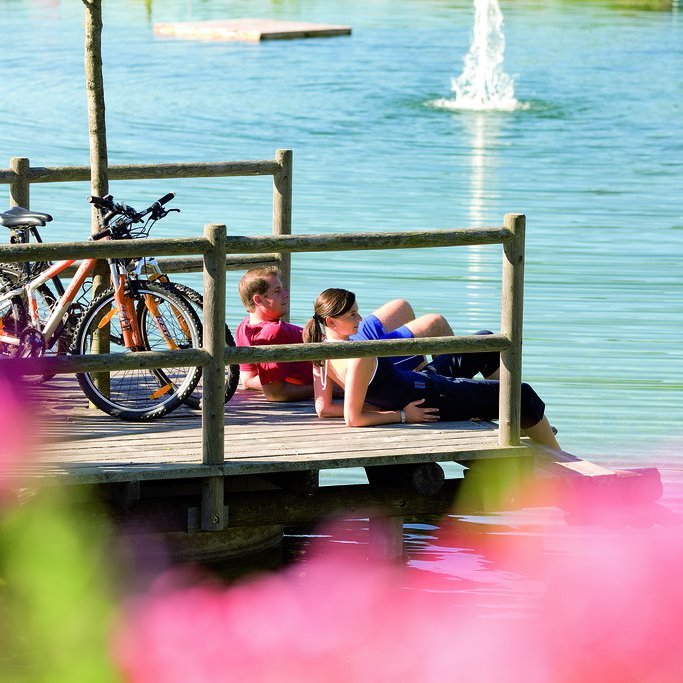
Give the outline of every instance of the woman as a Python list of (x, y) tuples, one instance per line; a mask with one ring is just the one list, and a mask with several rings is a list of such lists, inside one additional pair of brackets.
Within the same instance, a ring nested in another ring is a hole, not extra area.
[[(496, 366), (487, 361), (492, 354), (466, 354), (477, 356), (483, 361), (478, 368), (476, 363), (464, 363), (463, 376), (445, 376), (438, 373), (438, 358), (459, 358), (459, 356), (438, 357), (437, 361), (418, 373), (397, 369), (388, 358), (365, 357), (366, 358), (335, 359), (314, 363), (314, 394), (318, 417), (344, 417), (347, 426), (361, 427), (391, 423), (426, 423), (444, 420), (444, 421), (466, 420), (471, 418), (494, 419), (498, 417), (499, 382), (493, 379), (475, 380), (471, 378), (481, 370), (489, 376), (495, 375)], [(319, 294), (314, 304), (314, 316), (304, 326), (303, 342), (348, 341), (354, 335), (362, 318), (358, 311), (354, 293), (344, 289), (328, 289)], [(539, 443), (559, 449), (551, 427), (544, 415), (545, 404), (528, 384), (522, 384), (521, 425), (526, 435)], [(332, 401), (332, 381), (344, 389), (344, 405)], [(448, 362), (451, 369), (456, 364)]]

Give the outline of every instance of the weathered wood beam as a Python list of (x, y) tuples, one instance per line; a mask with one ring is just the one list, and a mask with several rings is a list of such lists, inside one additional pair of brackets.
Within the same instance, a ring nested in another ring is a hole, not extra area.
[(268, 362), (272, 360), (285, 361), (316, 360), (326, 358), (350, 358), (376, 356), (414, 355), (428, 353), (434, 354), (468, 352), (499, 352), (509, 347), (507, 338), (498, 334), (443, 337), (431, 337), (407, 339), (342, 342), (331, 342), (304, 344), (292, 344), (271, 346), (229, 347), (225, 348), (225, 359), (227, 364)]
[(505, 214), (505, 225), (513, 237), (504, 244), (504, 250), (502, 276), (501, 317), (501, 330), (504, 336), (510, 340), (510, 345), (501, 353), (499, 415), (499, 442), (501, 446), (514, 446), (520, 443), (521, 430), (520, 425), (521, 409), (522, 350), (524, 263), (525, 249), (525, 216), (521, 214)]
[(263, 236), (251, 237), (233, 236), (228, 238), (226, 246), (227, 253), (304, 252), (305, 253), (315, 252), (423, 248), (499, 244), (511, 238), (511, 232), (503, 227), (433, 230), (420, 230), (388, 232), (339, 233), (335, 234)]
[[(225, 260), (225, 271), (231, 271), (242, 270), (264, 266), (280, 266), (279, 254), (263, 254), (256, 255), (227, 256)], [(161, 257), (156, 259), (159, 266), (164, 273), (189, 273), (202, 272), (203, 266), (203, 258), (199, 256), (181, 258), (171, 257)], [(74, 275), (80, 262), (73, 264), (60, 273), (60, 277), (70, 277)]]
[[(376, 356), (480, 352), (494, 352), (504, 350), (510, 343), (501, 335), (471, 335), (469, 336), (434, 337), (416, 339), (343, 342), (245, 347), (225, 347), (224, 358), (226, 364), (313, 360), (328, 358), (350, 358)], [(55, 356), (40, 358), (0, 358), (0, 363), (8, 363), (18, 375), (39, 374), (49, 371), (57, 374), (112, 369), (134, 369), (182, 366), (203, 366), (209, 363), (210, 355), (205, 349), (184, 349), (175, 351), (126, 353), (122, 354), (91, 354), (80, 356)]]
[(111, 353), (35, 358), (14, 358), (0, 357), (0, 367), (10, 369), (17, 374), (24, 375), (41, 374), (48, 371), (60, 374), (79, 372), (94, 372), (106, 370), (145, 369), (168, 367), (176, 367), (203, 366), (210, 362), (211, 356), (205, 349), (180, 349), (172, 351), (145, 351), (133, 353)]
[[(108, 166), (108, 180), (168, 179), (179, 178), (274, 175), (281, 167), (276, 160), (259, 160), (257, 161), (243, 161), (196, 163), (129, 164)], [(27, 177), (30, 183), (41, 183), (87, 181), (91, 179), (91, 171), (89, 166), (67, 166), (45, 167), (33, 166), (28, 170)], [(0, 169), (0, 183), (11, 183), (15, 177), (11, 169)]]
[(117, 258), (171, 255), (204, 254), (211, 248), (210, 243), (203, 237), (161, 239), (155, 238), (132, 240), (104, 241), (85, 241), (58, 243), (39, 243), (8, 245), (0, 245), (0, 261), (7, 262), (40, 261), (50, 261), (89, 258)]
[[(292, 166), (293, 162), (292, 151), (280, 149), (276, 153), (276, 160), (279, 165), (279, 170), (273, 177), (273, 219), (272, 232), (274, 236), (291, 235), (292, 189)], [(288, 251), (278, 254), (280, 261), (280, 275), (284, 288), (291, 294), (291, 255)], [(289, 320), (287, 311), (284, 319)]]
[[(202, 462), (207, 465), (221, 464), (224, 460), (225, 363), (221, 352), (225, 345), (225, 270), (223, 266), (225, 258), (226, 225), (205, 225), (204, 235), (213, 247), (204, 255), (203, 344), (211, 359), (203, 369), (202, 408)], [(208, 477), (202, 484), (201, 527), (203, 531), (218, 531), (223, 529), (227, 515), (224, 505), (224, 482), (222, 477)]]
[[(225, 494), (230, 511), (226, 528), (257, 526), (275, 523), (291, 527), (315, 523), (336, 515), (348, 518), (366, 518), (379, 512), (383, 517), (392, 516), (406, 517), (445, 514), (449, 512), (476, 512), (475, 508), (467, 510), (458, 505), (456, 496), (464, 480), (455, 479), (446, 481), (438, 495), (426, 497), (406, 489), (375, 489), (363, 484), (320, 487), (313, 495), (302, 495), (284, 490), (273, 490)], [(133, 533), (155, 531), (160, 532), (181, 531), (192, 532), (200, 530), (200, 507), (181, 502), (174, 503), (167, 499), (142, 500), (129, 511), (114, 509), (106, 512), (99, 510), (99, 514), (106, 514), (116, 524), (122, 524)], [(88, 513), (80, 518), (90, 519), (98, 515), (98, 511), (90, 508)], [(133, 518), (141, 524), (128, 525)]]
[[(477, 229), (432, 230), (389, 233), (351, 233), (331, 235), (287, 235), (252, 237), (227, 237), (226, 252), (230, 254), (258, 254), (276, 252), (315, 252), (361, 250), (418, 248), (501, 243), (510, 238), (511, 233), (503, 228), (483, 228)], [(0, 260), (8, 262), (19, 262), (29, 260), (48, 260), (95, 257), (100, 258), (110, 258), (142, 256), (202, 254), (211, 248), (208, 241), (201, 237), (135, 240), (96, 242), (48, 243), (24, 245), (0, 245)]]

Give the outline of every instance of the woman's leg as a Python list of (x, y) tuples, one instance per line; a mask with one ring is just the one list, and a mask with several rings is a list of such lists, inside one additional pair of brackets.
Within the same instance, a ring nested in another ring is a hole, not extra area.
[(407, 300), (399, 299), (395, 299), (384, 304), (377, 309), (373, 313), (380, 321), (386, 332), (391, 332), (404, 325), (415, 317), (412, 307)]
[(561, 450), (560, 446), (556, 439), (551, 426), (544, 415), (543, 418), (536, 424), (523, 430), (523, 433), (536, 442), (554, 449)]
[[(425, 371), (448, 377), (473, 378), (479, 373), (486, 379), (497, 380), (499, 376), (500, 354), (496, 352), (477, 352), (462, 354), (443, 354), (434, 356), (432, 362), (425, 367)], [(484, 330), (474, 333), (478, 335), (494, 334), (490, 331)]]
[[(494, 380), (476, 380), (464, 378), (454, 378), (422, 372), (429, 380), (429, 393), (423, 407), (435, 407), (439, 409), (439, 419), (443, 421), (456, 421), (474, 418), (485, 419), (497, 419), (499, 415), (499, 405), (500, 383)], [(521, 424), (523, 432), (536, 442), (554, 448), (560, 448), (549, 423), (544, 415), (545, 405), (529, 384), (521, 383)]]

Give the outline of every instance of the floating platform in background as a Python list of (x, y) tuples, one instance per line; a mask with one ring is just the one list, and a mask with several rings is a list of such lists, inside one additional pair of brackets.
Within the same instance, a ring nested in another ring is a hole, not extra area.
[(331, 25), (305, 22), (247, 18), (240, 19), (158, 23), (153, 26), (154, 36), (190, 40), (259, 42), (265, 40), (273, 40), (330, 37), (351, 34), (351, 26)]

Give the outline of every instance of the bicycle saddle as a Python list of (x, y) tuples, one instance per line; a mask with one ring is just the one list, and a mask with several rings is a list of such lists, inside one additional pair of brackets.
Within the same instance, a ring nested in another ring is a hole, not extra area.
[(17, 228), (26, 227), (43, 226), (48, 222), (52, 221), (52, 216), (47, 213), (29, 210), (21, 207), (16, 206), (4, 212), (0, 213), (0, 224), (8, 228)]

